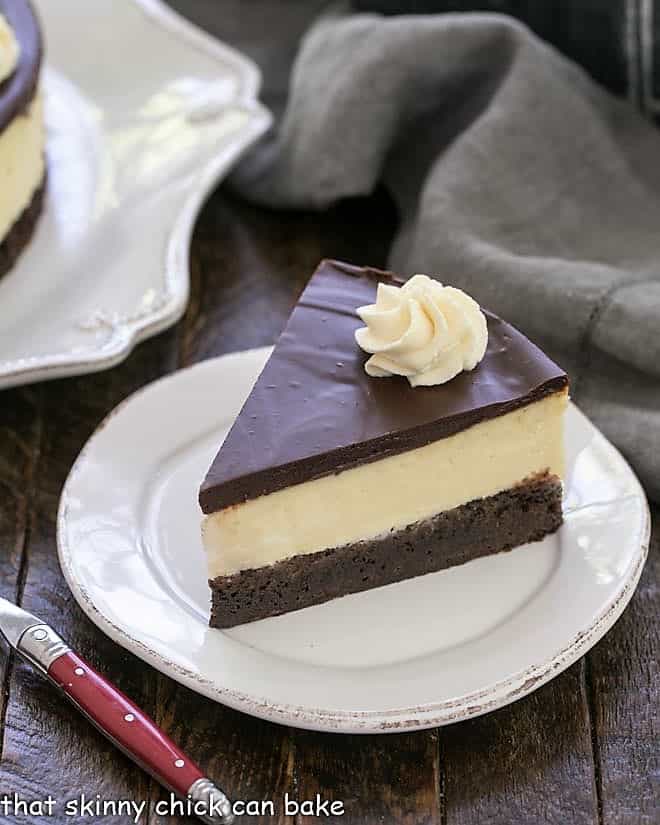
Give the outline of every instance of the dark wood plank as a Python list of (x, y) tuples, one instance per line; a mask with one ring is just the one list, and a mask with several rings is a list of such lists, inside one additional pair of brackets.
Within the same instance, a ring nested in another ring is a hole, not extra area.
[(4, 393), (0, 402), (0, 510), (0, 594), (8, 598), (15, 597), (20, 567), (24, 549), (28, 536), (28, 514), (34, 481), (34, 471), (39, 448), (41, 425), (40, 406), (41, 396), (40, 389), (12, 390)]
[(640, 825), (660, 822), (660, 547), (659, 510), (656, 506), (653, 510), (654, 529), (648, 559), (639, 587), (628, 608), (615, 626), (588, 655), (587, 681), (593, 710), (594, 728), (600, 766), (598, 779), (600, 790), (603, 825)]
[(545, 825), (598, 825), (598, 816), (589, 712), (584, 687), (583, 662), (579, 662), (555, 680), (516, 703), (488, 715), (449, 727), (441, 731), (441, 750), (446, 772), (446, 825), (509, 825), (541, 823)]
[[(162, 676), (159, 679), (155, 717), (159, 724), (173, 736), (226, 792), (234, 802), (263, 801), (273, 800), (275, 813), (271, 815), (267, 808), (264, 815), (249, 816), (248, 822), (263, 825), (282, 825), (292, 823), (292, 819), (284, 815), (280, 802), (286, 793), (291, 794), (295, 787), (295, 757), (289, 729), (252, 718), (208, 700)], [(151, 797), (152, 803), (149, 825), (159, 825), (164, 822), (175, 825), (197, 821), (177, 815), (166, 818), (158, 816), (153, 804), (166, 802), (169, 794), (155, 786)]]
[[(442, 825), (441, 775), (437, 731), (428, 731), (405, 734), (370, 736), (299, 733), (295, 736), (298, 777), (296, 796), (298, 802), (306, 801), (315, 803), (317, 796), (323, 801), (342, 801), (344, 813), (321, 819), (333, 823), (395, 823), (399, 825)], [(296, 825), (311, 825), (320, 819), (310, 813), (296, 817)]]
[[(29, 522), (34, 489), (34, 475), (38, 457), (41, 437), (41, 392), (37, 389), (7, 391), (0, 406), (0, 521), (0, 596), (13, 601), (20, 600), (25, 569), (26, 549), (29, 537)], [(0, 657), (0, 740), (3, 732), (9, 680), (13, 663), (13, 655)]]
[(382, 191), (371, 199), (350, 201), (323, 214), (274, 211), (255, 208), (225, 192), (218, 192), (208, 203), (197, 224), (193, 244), (195, 262), (192, 299), (195, 318), (188, 326), (183, 349), (183, 362), (188, 363), (224, 353), (273, 343), (283, 326), (298, 295), (321, 259), (325, 257), (343, 258), (358, 263), (385, 265), (387, 251), (396, 223), (395, 207)]

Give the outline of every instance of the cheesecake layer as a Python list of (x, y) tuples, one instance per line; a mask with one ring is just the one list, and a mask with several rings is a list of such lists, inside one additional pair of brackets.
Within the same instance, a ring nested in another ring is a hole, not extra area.
[(566, 389), (499, 417), (483, 421), (457, 433), (424, 446), (303, 483), (220, 510), (204, 519), (203, 532), (210, 579), (273, 564), (292, 557), (300, 557), (374, 538), (476, 500), (491, 497), (528, 479), (545, 473), (561, 478), (563, 474), (563, 421), (567, 400)]
[(491, 313), (485, 312), (488, 330), (488, 345), (484, 358), (473, 371), (465, 371), (441, 386), (412, 388), (405, 378), (374, 379), (365, 372), (366, 355), (355, 343), (354, 333), (362, 324), (355, 308), (374, 303), (379, 282), (400, 286), (402, 281), (391, 273), (324, 260), (312, 276), (259, 378), (219, 451), (201, 487), (199, 501), (206, 514), (297, 485), (415, 449), (457, 433), (479, 423), (495, 419), (567, 388), (567, 375), (525, 336)]
[(525, 543), (538, 540), (558, 529), (562, 521), (561, 498), (561, 482), (555, 477), (544, 475), (492, 496), (474, 501), (380, 537), (304, 556), (295, 556), (268, 566), (211, 579), (212, 603), (210, 623), (212, 627), (226, 628), (322, 603), (331, 599), (459, 565), (480, 557), (508, 550)]
[(37, 95), (25, 111), (18, 115), (0, 134), (0, 186), (2, 190), (0, 201), (0, 243), (7, 236), (14, 225), (29, 208), (35, 195), (44, 182), (45, 165), (44, 156), (45, 134), (43, 119), (43, 110), (41, 98)]

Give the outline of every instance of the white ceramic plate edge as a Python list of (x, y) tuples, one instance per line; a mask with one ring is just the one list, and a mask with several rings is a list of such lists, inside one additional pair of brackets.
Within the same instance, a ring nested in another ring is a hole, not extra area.
[(161, 0), (130, 0), (153, 22), (187, 42), (191, 48), (202, 51), (222, 63), (233, 65), (241, 79), (241, 93), (228, 104), (233, 108), (242, 108), (248, 115), (248, 120), (234, 144), (200, 170), (194, 187), (187, 196), (170, 232), (163, 264), (165, 281), (168, 286), (168, 299), (156, 309), (142, 313), (139, 317), (120, 321), (113, 330), (111, 338), (96, 350), (78, 357), (70, 353), (53, 353), (34, 358), (0, 361), (0, 389), (41, 381), (105, 370), (123, 361), (141, 341), (153, 336), (173, 325), (181, 318), (187, 306), (190, 286), (189, 261), (189, 245), (196, 218), (205, 200), (216, 184), (229, 170), (246, 150), (266, 132), (272, 121), (272, 115), (257, 99), (262, 76), (256, 64), (235, 50), (217, 40), (174, 11)]
[[(90, 595), (74, 574), (71, 561), (71, 549), (66, 541), (67, 499), (66, 491), (82, 465), (95, 436), (122, 407), (154, 385), (171, 379), (175, 373), (153, 382), (127, 398), (104, 419), (78, 456), (67, 479), (58, 512), (57, 529), (59, 561), (65, 578), (77, 602), (88, 617), (111, 638), (162, 672), (199, 693), (230, 707), (269, 721), (312, 730), (351, 733), (397, 732), (437, 727), (487, 713), (521, 698), (544, 684), (574, 663), (602, 638), (620, 617), (636, 589), (648, 552), (651, 524), (649, 508), (641, 485), (631, 470), (643, 508), (643, 522), (640, 529), (640, 549), (624, 587), (571, 641), (544, 662), (527, 668), (486, 688), (442, 703), (385, 711), (345, 712), (283, 704), (273, 704), (266, 699), (222, 688), (160, 654), (110, 620), (96, 608)], [(613, 457), (628, 467), (618, 450), (601, 435)], [(240, 358), (244, 353), (239, 352), (220, 357), (225, 358)], [(202, 362), (187, 369), (203, 368), (209, 362)]]

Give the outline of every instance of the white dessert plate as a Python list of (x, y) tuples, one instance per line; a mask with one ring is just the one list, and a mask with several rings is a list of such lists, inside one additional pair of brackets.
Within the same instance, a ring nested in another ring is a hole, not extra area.
[(171, 677), (202, 694), (250, 714), (298, 727), (338, 732), (383, 732), (432, 727), (479, 715), (520, 698), (562, 671), (590, 648), (613, 625), (632, 596), (646, 558), (650, 519), (644, 492), (624, 459), (574, 406), (569, 408), (567, 426), (568, 473), (563, 528), (544, 541), (455, 568), (225, 631), (207, 628), (209, 595), (196, 492), (209, 463), (250, 390), (270, 350), (260, 349), (212, 359), (149, 385), (122, 404), (98, 429), (78, 458), (65, 485), (57, 521), (60, 563), (75, 598), (91, 619), (113, 639)]
[(157, 0), (34, 0), (45, 35), (47, 60), (42, 82), (47, 126), (48, 184), (44, 210), (31, 241), (12, 270), (0, 282), (0, 388), (110, 367), (127, 356), (136, 343), (176, 322), (186, 308), (189, 284), (188, 249), (193, 222), (206, 195), (248, 146), (267, 129), (271, 116), (256, 101), (260, 75), (251, 61), (192, 26)]

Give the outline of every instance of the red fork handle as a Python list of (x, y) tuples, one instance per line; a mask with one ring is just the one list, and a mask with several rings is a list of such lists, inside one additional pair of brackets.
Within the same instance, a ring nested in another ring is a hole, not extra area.
[(50, 666), (47, 675), (83, 712), (102, 732), (163, 784), (184, 798), (193, 783), (204, 776), (203, 772), (141, 711), (130, 700), (73, 652), (68, 652), (56, 659)]
[(190, 812), (211, 825), (229, 825), (234, 820), (229, 800), (204, 774), (199, 767), (180, 750), (156, 724), (127, 697), (86, 662), (68, 648), (59, 636), (46, 624), (28, 628), (19, 641), (16, 649), (41, 670), (92, 723), (119, 748), (163, 785), (185, 800), (189, 798)]

